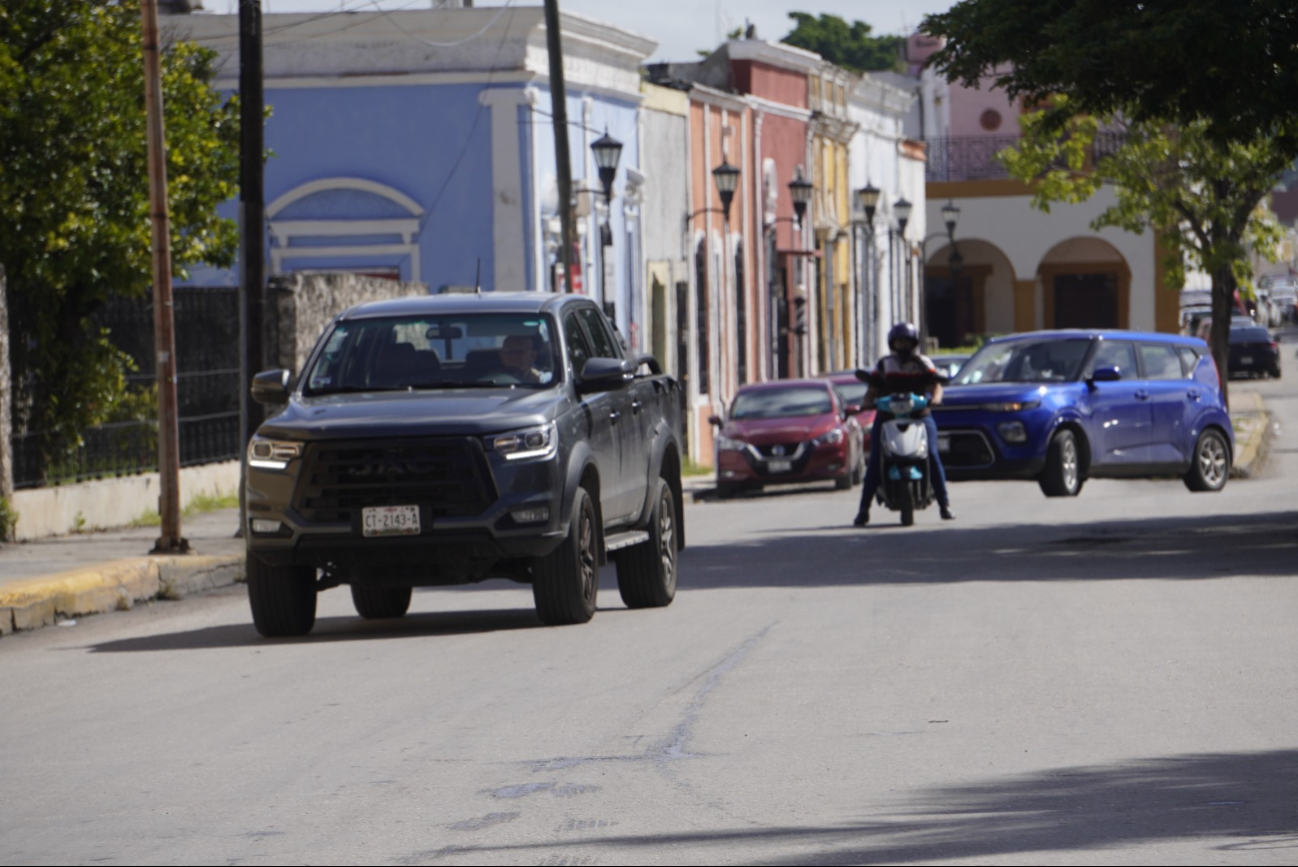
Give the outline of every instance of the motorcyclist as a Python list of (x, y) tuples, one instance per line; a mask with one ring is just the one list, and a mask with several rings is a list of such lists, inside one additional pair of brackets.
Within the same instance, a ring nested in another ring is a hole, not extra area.
[[(864, 400), (865, 407), (874, 407), (877, 397), (900, 392), (914, 393), (928, 396), (930, 406), (941, 404), (943, 379), (932, 360), (919, 352), (919, 333), (913, 324), (902, 322), (893, 326), (888, 335), (890, 354), (880, 359), (873, 373), (862, 370), (856, 372), (857, 377), (870, 385)], [(871, 430), (872, 448), (863, 485), (859, 510), (853, 522), (856, 527), (868, 525), (870, 509), (881, 483), (881, 461), (882, 417), (876, 413)], [(929, 410), (925, 409), (921, 415), (929, 443), (929, 462), (931, 482), (942, 520), (953, 520), (955, 516), (950, 507), (944, 471), (937, 449), (937, 428)]]

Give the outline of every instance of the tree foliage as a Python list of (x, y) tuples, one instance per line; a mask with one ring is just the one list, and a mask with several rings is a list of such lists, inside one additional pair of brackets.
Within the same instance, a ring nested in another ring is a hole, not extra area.
[[(1183, 126), (1202, 122), (1204, 132), (1218, 142), (1247, 142), (1275, 136), (1291, 156), (1298, 154), (1298, 138), (1288, 121), (1294, 115), (1298, 81), (1298, 6), (1291, 0), (1149, 0), (1117, 3), (1106, 0), (962, 0), (946, 12), (925, 17), (921, 28), (948, 41), (929, 61), (948, 78), (975, 87), (984, 75), (993, 75), (998, 85), (1031, 103), (1057, 95), (1069, 96), (1072, 111), (1101, 117), (1121, 112), (1137, 122), (1173, 121)], [(1047, 116), (1056, 131), (1068, 122), (1066, 114)]]
[(794, 29), (782, 39), (783, 43), (817, 53), (826, 60), (844, 69), (858, 73), (869, 71), (895, 70), (900, 68), (905, 39), (899, 36), (872, 36), (872, 26), (862, 21), (855, 21), (850, 25), (841, 17), (830, 14), (813, 15), (805, 12), (790, 12), (788, 16), (796, 22)]
[[(0, 214), (0, 258), (8, 277), (13, 374), (20, 410), (25, 408), (28, 427), (47, 432), (54, 443), (75, 444), (80, 430), (114, 415), (126, 394), (123, 375), (129, 362), (91, 320), (108, 295), (141, 295), (151, 287), (151, 263), (141, 23), (138, 4), (108, 0), (6, 0), (0, 7)], [(165, 39), (163, 81), (173, 264), (177, 277), (196, 262), (230, 266), (237, 246), (236, 226), (216, 216), (215, 206), (235, 194), (238, 172), (238, 111), (211, 88), (213, 51)]]
[[(1046, 211), (1052, 202), (1079, 202), (1088, 199), (1104, 185), (1111, 185), (1117, 200), (1094, 220), (1092, 228), (1116, 227), (1135, 233), (1155, 231), (1170, 254), (1166, 264), (1169, 283), (1178, 289), (1184, 282), (1186, 262), (1210, 275), (1213, 289), (1212, 349), (1220, 371), (1227, 371), (1229, 325), (1236, 288), (1251, 284), (1250, 250), (1273, 250), (1281, 235), (1280, 228), (1262, 202), (1290, 163), (1290, 157), (1274, 137), (1247, 143), (1222, 143), (1210, 134), (1208, 120), (1181, 125), (1151, 121), (1124, 123), (1115, 120), (1104, 126), (1091, 115), (1077, 114), (1069, 98), (1060, 98), (1051, 108), (1022, 117), (1023, 139), (1001, 155), (1012, 176), (1034, 183), (1033, 205)], [(1070, 117), (1064, 136), (1058, 133), (1056, 118)]]

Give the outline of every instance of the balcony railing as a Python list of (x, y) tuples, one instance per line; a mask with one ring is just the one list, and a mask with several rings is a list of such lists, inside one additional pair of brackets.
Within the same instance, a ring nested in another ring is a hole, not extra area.
[[(924, 140), (927, 147), (926, 182), (938, 182), (1006, 179), (1010, 176), (996, 154), (1020, 141), (1018, 136), (955, 136)], [(1105, 130), (1098, 133), (1093, 144), (1093, 160), (1112, 155), (1122, 146), (1126, 138), (1124, 131)]]

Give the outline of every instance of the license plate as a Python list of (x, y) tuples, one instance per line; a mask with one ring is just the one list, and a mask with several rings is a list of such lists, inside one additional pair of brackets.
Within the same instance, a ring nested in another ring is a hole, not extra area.
[(938, 451), (941, 453), (945, 453), (950, 451), (951, 445), (949, 436), (943, 436), (939, 435), (937, 442)]
[(362, 514), (363, 536), (370, 537), (416, 535), (421, 532), (419, 506), (411, 506), (364, 507)]
[(792, 471), (792, 462), (788, 460), (770, 460), (767, 465), (768, 471), (772, 473), (785, 473)]
[(1253, 356), (1240, 356), (1240, 363), (1247, 365), (1253, 363)]

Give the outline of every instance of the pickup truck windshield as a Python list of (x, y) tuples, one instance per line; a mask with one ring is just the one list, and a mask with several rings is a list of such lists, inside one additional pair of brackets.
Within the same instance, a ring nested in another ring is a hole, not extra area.
[(501, 387), (547, 388), (560, 380), (562, 367), (556, 361), (553, 325), (547, 316), (536, 314), (472, 314), (460, 315), (380, 318), (337, 322), (307, 378), (304, 394), (311, 396), (344, 392)]
[(1088, 338), (1036, 341), (1025, 340), (990, 344), (980, 350), (961, 369), (955, 385), (1007, 382), (1064, 382), (1077, 380), (1091, 342)]

